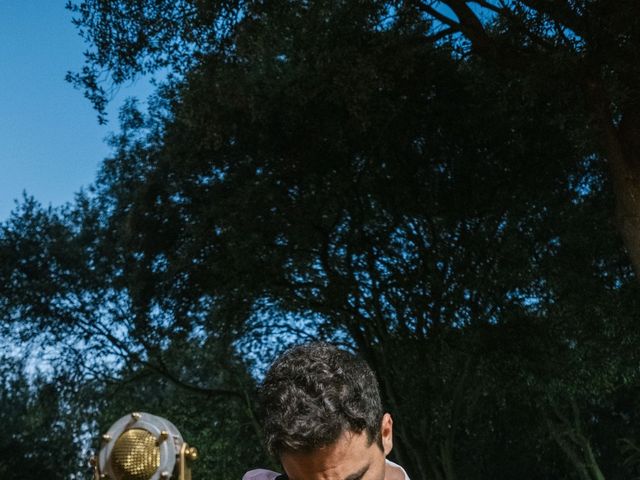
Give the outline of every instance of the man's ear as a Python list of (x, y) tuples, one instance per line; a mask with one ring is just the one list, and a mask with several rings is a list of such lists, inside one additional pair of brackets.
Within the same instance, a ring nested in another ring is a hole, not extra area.
[(381, 437), (384, 454), (386, 456), (390, 453), (393, 447), (393, 421), (391, 415), (388, 413), (384, 413), (381, 423)]

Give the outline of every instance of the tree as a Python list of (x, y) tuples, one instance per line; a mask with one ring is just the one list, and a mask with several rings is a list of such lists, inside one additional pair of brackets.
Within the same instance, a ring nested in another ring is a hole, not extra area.
[[(637, 1), (613, 2), (606, 0), (561, 2), (539, 1), (498, 1), (494, 2), (453, 0), (438, 2), (416, 2), (417, 8), (444, 25), (448, 34), (461, 33), (469, 42), (473, 52), (502, 68), (518, 70), (534, 76), (538, 75), (542, 66), (547, 77), (558, 83), (579, 90), (590, 117), (584, 128), (593, 130), (593, 134), (599, 141), (599, 151), (607, 161), (616, 194), (616, 217), (619, 229), (637, 274), (640, 270), (640, 206), (637, 201), (640, 184), (637, 137), (638, 125), (637, 80), (640, 73), (632, 60), (640, 35), (637, 25), (627, 20), (639, 14)], [(433, 6), (439, 2), (450, 8), (455, 16), (446, 16)], [(492, 20), (482, 21), (480, 15), (487, 12)]]
[(43, 476), (54, 479), (80, 478), (88, 465), (83, 455), (82, 443), (79, 435), (82, 429), (83, 417), (69, 411), (72, 389), (59, 387), (65, 383), (62, 378), (49, 378), (36, 372), (28, 375), (25, 363), (3, 354), (0, 364), (0, 400), (2, 404), (0, 416), (5, 432), (0, 442), (0, 476), (22, 480), (34, 480)]
[[(563, 93), (575, 94), (588, 113), (579, 126), (584, 136), (596, 142), (593, 152), (606, 159), (616, 194), (616, 216), (618, 227), (637, 273), (640, 269), (640, 209), (637, 201), (640, 186), (636, 140), (638, 127), (637, 84), (638, 72), (634, 59), (640, 33), (636, 25), (627, 20), (638, 15), (638, 5), (635, 1), (586, 0), (561, 3), (549, 1), (410, 0), (401, 2), (368, 2), (357, 6), (370, 14), (370, 22), (389, 29), (395, 22), (401, 23), (406, 16), (419, 15), (423, 41), (439, 42), (450, 37), (462, 54), (475, 53), (499, 69), (531, 76), (541, 89), (554, 88), (559, 94), (555, 101), (566, 106), (569, 100)], [(182, 75), (212, 52), (229, 51), (234, 48), (236, 27), (248, 19), (263, 21), (273, 13), (258, 2), (194, 2), (187, 0), (170, 3), (88, 0), (68, 5), (76, 14), (75, 22), (91, 47), (84, 71), (68, 78), (86, 89), (87, 95), (102, 113), (107, 97), (99, 72), (111, 74), (112, 83), (117, 85), (140, 73), (150, 73), (161, 67)], [(309, 11), (313, 11), (316, 4), (310, 4)], [(292, 8), (286, 3), (280, 9)]]

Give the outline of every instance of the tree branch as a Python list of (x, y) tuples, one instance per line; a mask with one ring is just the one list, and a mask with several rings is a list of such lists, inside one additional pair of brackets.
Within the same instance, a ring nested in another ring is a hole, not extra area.
[(504, 14), (505, 12), (505, 7), (499, 7), (488, 2), (484, 0), (469, 0), (468, 4), (469, 3), (473, 3), (477, 4), (482, 7), (492, 11), (499, 14)]
[(574, 11), (566, 4), (562, 4), (562, 2), (547, 2), (539, 0), (520, 0), (520, 3), (541, 15), (547, 16), (549, 19), (559, 21), (578, 35), (584, 35), (585, 33), (584, 23), (584, 19)]
[(493, 47), (493, 41), (488, 36), (480, 19), (467, 4), (464, 0), (441, 0), (446, 5), (455, 13), (459, 20), (462, 30), (472, 43), (475, 50), (482, 51), (486, 51)]
[(442, 30), (426, 37), (425, 38), (427, 41), (433, 43), (438, 41), (448, 36), (458, 32), (459, 30), (455, 28), (451, 27)]
[(453, 32), (462, 31), (462, 25), (438, 11), (434, 8), (419, 1), (416, 6), (421, 11), (429, 15), (439, 21), (449, 26)]

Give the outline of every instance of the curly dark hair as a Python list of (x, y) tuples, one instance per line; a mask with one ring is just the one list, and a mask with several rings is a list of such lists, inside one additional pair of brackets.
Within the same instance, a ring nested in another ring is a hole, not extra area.
[(366, 431), (370, 444), (376, 440), (382, 449), (380, 430), (383, 413), (377, 380), (371, 368), (362, 360), (350, 353), (325, 342), (314, 342), (290, 348), (273, 363), (267, 373), (260, 390), (264, 421), (265, 440), (268, 451), (277, 459), (285, 452), (308, 452), (333, 443), (346, 431), (358, 433)]

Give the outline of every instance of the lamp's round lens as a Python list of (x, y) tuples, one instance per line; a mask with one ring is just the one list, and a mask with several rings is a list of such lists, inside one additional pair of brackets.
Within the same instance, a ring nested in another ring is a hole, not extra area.
[(158, 470), (160, 463), (160, 449), (155, 438), (149, 431), (142, 429), (128, 429), (117, 440), (113, 448), (111, 456), (111, 462), (113, 471), (119, 480), (147, 480)]

